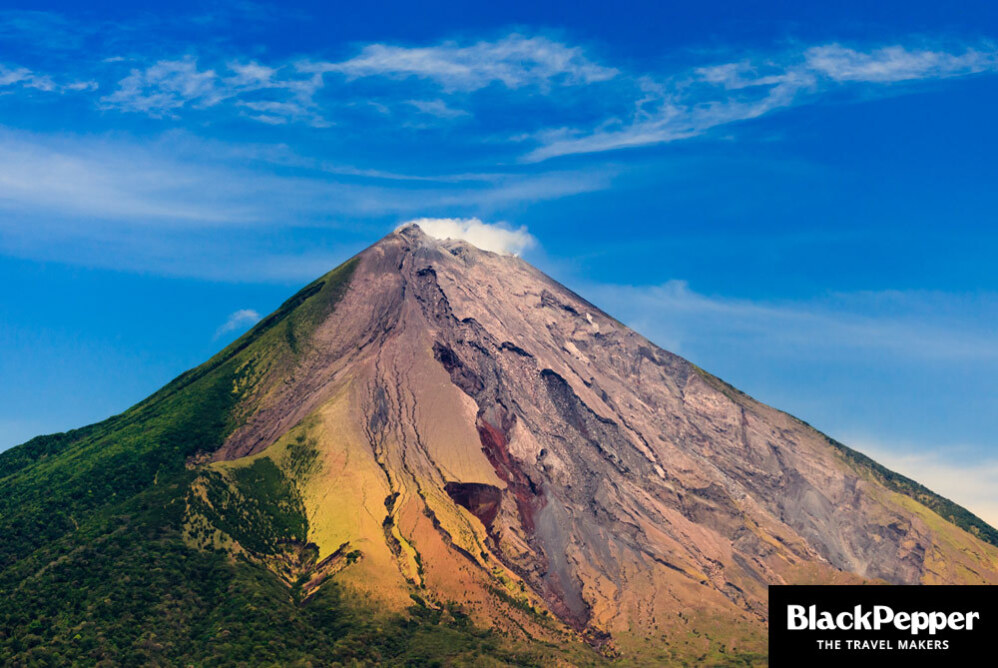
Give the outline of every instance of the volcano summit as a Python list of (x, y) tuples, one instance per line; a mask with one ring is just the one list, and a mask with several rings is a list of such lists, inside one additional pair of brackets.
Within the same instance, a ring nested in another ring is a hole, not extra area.
[(998, 532), (967, 511), (659, 348), (518, 258), (486, 252), (460, 241), (432, 239), (413, 225), (398, 230), (309, 285), (228, 348), (121, 415), (70, 433), (40, 437), (0, 455), (0, 657), (17, 666), (39, 656), (118, 663), (264, 663), (326, 665), (334, 662), (577, 665), (764, 662), (769, 583), (998, 583)]

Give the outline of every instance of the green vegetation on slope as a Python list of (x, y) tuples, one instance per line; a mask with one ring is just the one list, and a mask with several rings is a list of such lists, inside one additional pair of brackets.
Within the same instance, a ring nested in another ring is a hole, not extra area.
[(239, 422), (238, 404), (263, 378), (262, 366), (278, 364), (292, 353), (278, 324), (296, 329), (300, 338), (331, 312), (347, 287), (357, 260), (350, 260), (304, 289), (278, 310), (205, 364), (185, 373), (140, 404), (101, 423), (62, 434), (42, 436), (0, 454), (0, 569), (5, 567), (39, 547), (79, 527), (93, 513), (126, 500), (153, 484), (159, 477), (171, 477), (183, 469), (188, 456), (216, 450)]
[(266, 569), (244, 560), (234, 560), (224, 551), (190, 549), (181, 538), (185, 493), (196, 474), (184, 471), (168, 483), (160, 483), (57, 540), (3, 571), (0, 585), (0, 664), (13, 666), (294, 665), (544, 665), (544, 656), (511, 652), (495, 634), (474, 629), (457, 606), (435, 609), (415, 605), (406, 615), (382, 616), (346, 599), (332, 582), (304, 603), (297, 603), (287, 586)]
[(164, 397), (184, 388), (233, 359), (246, 356), (240, 354), (252, 347), (258, 355), (263, 352), (267, 356), (282, 356), (289, 352), (296, 356), (300, 351), (298, 342), (335, 309), (336, 304), (343, 296), (358, 262), (358, 258), (352, 258), (335, 269), (304, 287), (246, 333), (201, 366), (183, 373), (151, 396), (139, 406), (158, 401)]
[(204, 471), (200, 480), (203, 486), (203, 495), (189, 495), (190, 512), (204, 518), (209, 526), (236, 540), (244, 548), (258, 555), (276, 555), (282, 542), (295, 541), (306, 542), (308, 525), (301, 498), (283, 473), (271, 459), (263, 457), (255, 460), (250, 466), (235, 469), (230, 473), (234, 479), (230, 482), (222, 473), (210, 470)]
[(137, 409), (90, 427), (63, 435), (37, 438), (0, 456), (0, 568), (5, 568), (45, 544), (79, 528), (94, 514), (127, 500), (151, 486), (159, 479), (171, 479), (184, 469), (185, 458), (197, 452), (215, 450), (233, 425), (231, 413), (238, 399), (232, 390), (238, 375), (231, 360), (190, 385), (184, 392), (171, 395), (156, 403)]
[(869, 457), (827, 436), (829, 443), (839, 451), (849, 462), (863, 470), (867, 471), (878, 481), (892, 491), (905, 495), (922, 504), (943, 518), (983, 540), (998, 547), (998, 530), (963, 507), (939, 495), (918, 483), (881, 465)]
[[(348, 599), (329, 581), (306, 599), (262, 563), (209, 546), (199, 550), (184, 540), (193, 488), (207, 479), (216, 520), (241, 543), (264, 554), (280, 552), (283, 542), (303, 541), (308, 528), (300, 498), (282, 470), (266, 456), (220, 473), (207, 468), (187, 470), (189, 458), (216, 450), (252, 407), (245, 405), (270, 369), (280, 369), (305, 351), (312, 328), (329, 314), (346, 289), (356, 261), (348, 262), (307, 287), (206, 364), (187, 372), (135, 407), (103, 422), (66, 433), (40, 437), (0, 454), (0, 666), (300, 665), (543, 665), (544, 654), (516, 654), (494, 633), (474, 629), (455, 605), (437, 609), (416, 605), (405, 615), (387, 616)], [(296, 476), (314, 467), (315, 452), (304, 438), (289, 443), (283, 465)], [(353, 551), (344, 558), (349, 565), (360, 556)]]

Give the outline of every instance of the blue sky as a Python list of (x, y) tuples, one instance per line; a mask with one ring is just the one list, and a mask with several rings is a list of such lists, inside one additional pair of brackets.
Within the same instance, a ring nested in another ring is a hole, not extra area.
[(297, 288), (411, 218), (479, 219), (485, 232), (508, 241), (530, 261), (653, 339), (755, 396), (790, 412), (998, 522), (998, 318), (997, 225), (998, 8), (991, 3), (917, 2), (793, 2), (607, 3), (603, 2), (330, 4), (230, 2), (207, 11), (197, 3), (1, 3), (0, 27), (0, 448), (118, 413), (230, 341)]

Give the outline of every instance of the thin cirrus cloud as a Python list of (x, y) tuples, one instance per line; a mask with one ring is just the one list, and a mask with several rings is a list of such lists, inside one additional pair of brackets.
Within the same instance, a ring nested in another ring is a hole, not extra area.
[(304, 69), (315, 72), (337, 72), (352, 78), (379, 76), (397, 78), (415, 77), (434, 81), (448, 91), (475, 91), (496, 82), (510, 89), (532, 86), (548, 87), (554, 84), (581, 85), (612, 79), (619, 73), (616, 69), (598, 64), (590, 59), (581, 47), (573, 47), (541, 36), (527, 37), (517, 33), (496, 41), (480, 41), (467, 47), (451, 41), (428, 47), (406, 47), (383, 44), (371, 44), (364, 47), (358, 55), (345, 61), (309, 63)]
[(189, 104), (196, 106), (209, 107), (234, 94), (221, 90), (217, 84), (218, 77), (214, 70), (199, 70), (195, 58), (186, 58), (179, 60), (162, 60), (143, 70), (135, 69), (119, 82), (117, 90), (102, 99), (105, 104), (128, 110), (143, 112), (156, 117), (172, 114), (175, 110)]
[[(674, 280), (659, 286), (594, 285), (587, 289), (597, 303), (614, 304), (617, 316), (675, 352), (704, 341), (723, 337), (728, 345), (744, 346), (747, 355), (789, 358), (797, 355), (866, 354), (932, 362), (966, 362), (998, 366), (998, 342), (980, 323), (991, 321), (981, 314), (998, 311), (998, 300), (927, 292), (872, 292), (836, 295), (805, 302), (765, 302), (706, 295), (693, 291), (685, 281)], [(951, 314), (943, 319), (939, 313)]]
[(216, 330), (215, 337), (216, 339), (228, 333), (244, 329), (254, 324), (260, 320), (261, 316), (256, 310), (250, 309), (241, 309), (230, 314), (226, 321)]
[[(270, 125), (300, 120), (319, 127), (331, 124), (321, 114), (315, 96), (325, 85), (326, 75), (337, 74), (348, 80), (373, 77), (393, 79), (424, 79), (438, 84), (445, 93), (472, 92), (497, 83), (511, 90), (531, 86), (549, 90), (553, 85), (584, 85), (614, 78), (619, 72), (591, 61), (580, 47), (573, 47), (542, 37), (530, 37), (514, 34), (496, 41), (481, 41), (465, 47), (451, 41), (436, 46), (411, 48), (382, 44), (367, 44), (356, 56), (343, 61), (301, 60), (295, 63), (272, 67), (254, 62), (231, 62), (223, 66), (203, 68), (193, 56), (161, 60), (144, 68), (134, 68), (118, 82), (115, 91), (101, 98), (102, 106), (164, 118), (177, 118), (181, 108), (207, 109), (229, 100), (248, 111), (247, 117)], [(444, 100), (410, 100), (406, 103), (425, 113), (453, 119), (468, 113), (448, 106)], [(239, 99), (268, 91), (273, 97), (264, 101)]]
[(809, 47), (799, 52), (699, 67), (663, 80), (648, 75), (636, 81), (642, 95), (635, 101), (630, 118), (617, 117), (602, 120), (595, 129), (559, 128), (541, 131), (533, 135), (539, 145), (523, 157), (526, 162), (536, 162), (560, 156), (592, 153), (671, 142), (699, 136), (716, 127), (760, 117), (775, 110), (818, 101), (823, 93), (848, 84), (888, 85), (897, 83), (967, 76), (998, 70), (998, 52), (990, 45), (953, 52), (934, 49), (916, 49), (899, 45), (859, 50), (836, 44)]
[[(250, 191), (255, 184), (246, 182), (252, 176), (232, 171), (187, 164), (138, 145), (116, 141), (94, 139), (78, 140), (62, 137), (54, 141), (27, 133), (0, 132), (0, 207), (10, 220), (17, 214), (44, 215), (49, 226), (55, 225), (59, 215), (111, 221), (124, 220), (143, 226), (200, 226), (252, 221), (260, 215), (254, 208), (238, 202), (236, 194)], [(67, 230), (77, 235), (86, 228), (77, 221), (67, 223)], [(204, 184), (213, 182), (225, 185), (207, 189)]]
[[(998, 69), (998, 52), (991, 43), (922, 46), (899, 44), (852, 47), (833, 42), (780, 52), (758, 53), (720, 63), (693, 64), (673, 71), (644, 72), (617, 68), (599, 61), (583, 47), (541, 36), (513, 33), (499, 39), (464, 43), (449, 41), (427, 46), (405, 46), (383, 43), (364, 44), (353, 56), (336, 61), (309, 57), (269, 64), (232, 58), (206, 65), (190, 55), (130, 68), (125, 76), (101, 82), (99, 107), (175, 120), (186, 110), (227, 109), (253, 121), (271, 125), (300, 123), (320, 128), (336, 126), (339, 107), (364, 104), (381, 111), (367, 121), (398, 124), (396, 115), (405, 112), (435, 116), (439, 122), (456, 121), (477, 111), (475, 94), (495, 85), (509, 105), (529, 94), (535, 103), (549, 102), (548, 112), (519, 120), (525, 127), (508, 135), (526, 140), (525, 162), (672, 142), (703, 135), (715, 128), (756, 118), (777, 110), (819, 102), (825, 94), (840, 90), (895, 92), (898, 85), (994, 72)], [(590, 122), (559, 125), (558, 97), (543, 95), (565, 86), (592, 101)], [(0, 70), (0, 80), (38, 88), (54, 87), (51, 77), (18, 69)], [(381, 79), (377, 92), (354, 87), (358, 81)], [(104, 66), (120, 72), (113, 59), (105, 59)], [(489, 97), (490, 109), (498, 98)]]
[(823, 74), (838, 82), (850, 81), (888, 83), (910, 80), (954, 77), (994, 70), (998, 64), (998, 55), (989, 44), (984, 49), (968, 48), (964, 53), (952, 53), (928, 49), (908, 49), (902, 46), (891, 46), (867, 52), (861, 52), (836, 44), (809, 48), (805, 53), (806, 66), (817, 73)]
[(9, 67), (0, 65), (0, 88), (19, 86), (25, 88), (36, 89), (48, 92), (56, 89), (56, 86), (50, 77), (42, 75), (38, 75), (26, 68), (22, 67)]
[(98, 88), (97, 82), (88, 80), (84, 81), (74, 79), (64, 83), (57, 83), (50, 75), (38, 73), (27, 68), (0, 64), (0, 90), (19, 88), (47, 93), (84, 92), (93, 91)]
[[(205, 109), (214, 107), (223, 102), (235, 100), (236, 106), (248, 110), (247, 117), (270, 125), (300, 120), (319, 127), (330, 124), (320, 115), (313, 96), (321, 84), (320, 77), (313, 75), (288, 77), (285, 72), (255, 62), (229, 63), (221, 72), (211, 68), (201, 68), (196, 58), (188, 56), (180, 59), (159, 61), (145, 68), (132, 68), (130, 73), (119, 81), (115, 90), (101, 98), (101, 105), (105, 108), (144, 113), (155, 118), (178, 118), (182, 108)], [(240, 97), (262, 92), (268, 91), (277, 98), (264, 100), (239, 100)]]
[[(361, 236), (381, 231), (386, 222), (437, 210), (455, 216), (487, 215), (509, 205), (541, 201), (610, 187), (617, 174), (610, 168), (598, 170), (440, 176), (411, 187), (394, 183), (408, 175), (376, 173), (304, 159), (288, 151), (204, 141), (183, 133), (174, 133), (159, 142), (141, 144), (111, 137), (57, 138), (0, 130), (0, 252), (30, 258), (167, 275), (232, 280), (284, 281), (312, 277), (341, 259), (340, 250)], [(321, 240), (332, 230), (340, 230), (335, 247), (314, 249), (314, 257), (306, 258), (294, 239), (304, 235)], [(273, 162), (297, 165), (295, 174), (273, 174)], [(275, 243), (268, 235), (279, 229), (296, 231)]]
[(421, 112), (428, 115), (443, 119), (452, 119), (471, 115), (468, 111), (451, 107), (443, 100), (437, 98), (432, 100), (409, 100), (407, 103)]

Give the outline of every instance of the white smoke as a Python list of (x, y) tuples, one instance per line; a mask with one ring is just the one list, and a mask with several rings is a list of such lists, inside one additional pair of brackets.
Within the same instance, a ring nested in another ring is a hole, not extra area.
[(464, 240), (481, 249), (498, 253), (516, 255), (536, 245), (536, 240), (523, 225), (517, 229), (512, 229), (505, 223), (486, 223), (477, 218), (420, 218), (404, 222), (399, 228), (412, 224), (418, 225), (424, 233), (434, 238)]

